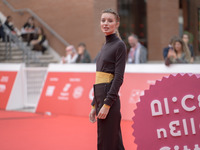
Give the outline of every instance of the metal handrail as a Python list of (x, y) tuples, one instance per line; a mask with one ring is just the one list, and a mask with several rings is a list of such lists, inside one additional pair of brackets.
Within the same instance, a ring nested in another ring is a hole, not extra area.
[(11, 52), (12, 54), (11, 45), (11, 41), (15, 43), (18, 47), (19, 49), (23, 51), (23, 58), (24, 62), (28, 62), (26, 63), (28, 64), (31, 58), (32, 59), (36, 60), (37, 59), (33, 58), (32, 57), (31, 49), (25, 46), (25, 44), (23, 42), (17, 35), (13, 34), (12, 33), (9, 28), (5, 25), (3, 23), (3, 27), (5, 34), (5, 40), (6, 38), (5, 44), (6, 42), (5, 46), (6, 54), (6, 59), (11, 59), (12, 55)]
[(15, 9), (7, 0), (3, 0), (3, 3), (9, 7), (13, 12), (20, 12), (18, 13), (28, 12), (32, 16), (41, 24), (54, 36), (62, 43), (66, 46), (71, 45), (66, 41), (57, 33), (46, 23), (35, 13), (30, 9), (29, 8), (19, 9)]

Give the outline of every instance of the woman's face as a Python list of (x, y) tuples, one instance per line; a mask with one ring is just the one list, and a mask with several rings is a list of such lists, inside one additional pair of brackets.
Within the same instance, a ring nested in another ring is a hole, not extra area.
[(175, 42), (175, 50), (178, 52), (182, 51), (182, 46), (180, 42)]
[(40, 28), (39, 27), (37, 33), (40, 34), (42, 34), (42, 32)]
[(28, 24), (29, 22), (32, 26), (33, 22), (33, 19), (29, 18), (28, 20)]
[(102, 32), (106, 35), (109, 35), (115, 33), (115, 32), (117, 29), (119, 25), (119, 22), (116, 21), (116, 18), (114, 14), (108, 13), (103, 13), (101, 17), (101, 28)]
[(188, 35), (184, 34), (183, 37), (183, 41), (187, 44), (189, 42), (189, 38)]
[(83, 54), (85, 49), (85, 47), (83, 46), (79, 46), (78, 49), (78, 54)]

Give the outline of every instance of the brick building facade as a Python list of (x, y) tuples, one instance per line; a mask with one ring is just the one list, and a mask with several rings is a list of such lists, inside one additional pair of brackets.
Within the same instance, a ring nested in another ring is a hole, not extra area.
[[(135, 19), (132, 22), (133, 31), (129, 29), (128, 24), (123, 21), (124, 17), (122, 14), (120, 32), (126, 41), (128, 34), (135, 32), (139, 34), (140, 40), (144, 42), (148, 48), (148, 60), (162, 60), (162, 51), (163, 47), (167, 46), (170, 38), (174, 35), (179, 35), (180, 31), (180, 28), (178, 20), (180, 17), (180, 9), (183, 9), (184, 28), (188, 28), (189, 32), (193, 33), (194, 39), (193, 43), (195, 50), (195, 55), (199, 55), (199, 50), (198, 43), (200, 32), (198, 26), (199, 22), (198, 17), (198, 10), (200, 7), (200, 0), (194, 0), (190, 1), (186, 0), (132, 0), (128, 10), (132, 12), (128, 14), (128, 20)], [(94, 0), (59, 0), (55, 1), (43, 0), (38, 1), (32, 0), (6, 0), (16, 9), (30, 8), (33, 11), (54, 30), (69, 43), (77, 46), (81, 42), (85, 42), (93, 59), (100, 49), (105, 40), (103, 35), (100, 30), (100, 20), (101, 10), (108, 8), (117, 9), (120, 15), (125, 12), (124, 7), (120, 7), (123, 1), (123, 5), (129, 5), (127, 0), (101, 0), (102, 1)], [(20, 29), (30, 14), (27, 13), (14, 13), (0, 0), (0, 11), (7, 15), (13, 15), (15, 25)], [(64, 55), (65, 45), (53, 36), (49, 31), (45, 29), (50, 44), (60, 55)], [(180, 8), (180, 3), (182, 4)]]

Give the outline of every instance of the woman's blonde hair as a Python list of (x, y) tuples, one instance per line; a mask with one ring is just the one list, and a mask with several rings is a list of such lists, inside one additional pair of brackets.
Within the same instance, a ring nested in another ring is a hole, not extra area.
[[(117, 12), (114, 10), (110, 8), (104, 10), (103, 9), (102, 14), (107, 13), (113, 14), (115, 16), (116, 22), (119, 22), (120, 24), (120, 18)], [(121, 37), (117, 28), (116, 32), (115, 32), (117, 36), (121, 39)]]

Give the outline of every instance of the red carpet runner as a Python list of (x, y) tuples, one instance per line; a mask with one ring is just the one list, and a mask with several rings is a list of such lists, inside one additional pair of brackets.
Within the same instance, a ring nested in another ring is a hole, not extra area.
[[(0, 149), (3, 150), (96, 150), (96, 143), (97, 145), (96, 136), (97, 138), (96, 131), (96, 125), (89, 122), (88, 118), (84, 117), (80, 117), (59, 115), (55, 115), (49, 116), (41, 114), (37, 114), (22, 112), (4, 111), (0, 111)], [(134, 141), (134, 137), (132, 135), (133, 130), (131, 126), (132, 126), (132, 121), (122, 121), (121, 128), (122, 126), (122, 132), (124, 143), (126, 150), (136, 150), (136, 146), (133, 141)]]

